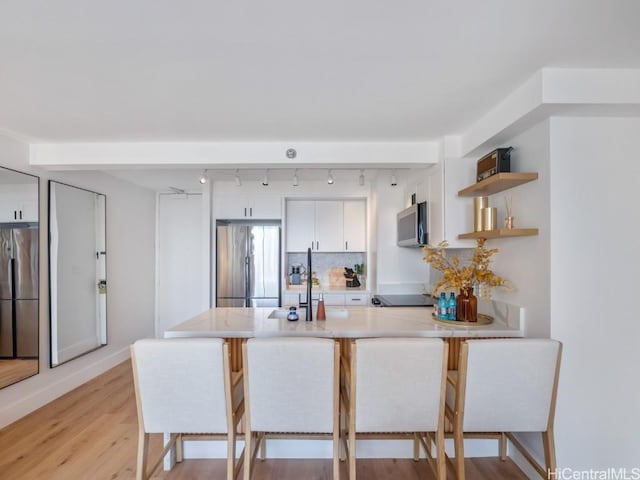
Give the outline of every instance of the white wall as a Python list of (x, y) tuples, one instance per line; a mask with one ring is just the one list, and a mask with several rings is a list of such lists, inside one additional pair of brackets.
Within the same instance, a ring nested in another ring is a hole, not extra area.
[[(129, 354), (128, 347), (135, 339), (153, 336), (154, 292), (154, 244), (155, 222), (155, 194), (104, 174), (73, 172), (49, 172), (29, 166), (28, 146), (22, 142), (0, 136), (0, 165), (36, 175), (40, 177), (40, 326), (40, 374), (0, 390), (0, 428), (72, 389), (126, 359)], [(103, 193), (107, 195), (108, 301), (108, 345), (100, 349), (54, 369), (49, 369), (49, 324), (47, 248), (47, 182), (49, 178)]]
[(638, 467), (640, 447), (640, 386), (638, 372), (640, 361), (640, 316), (637, 304), (640, 269), (638, 254), (638, 188), (640, 184), (640, 118), (552, 118), (551, 123), (551, 300), (551, 336), (563, 342), (564, 346), (556, 421), (557, 454), (559, 466), (578, 468)]
[(550, 157), (549, 148), (549, 120), (540, 123), (500, 146), (511, 146), (515, 149), (511, 153), (511, 170), (519, 172), (538, 172), (538, 180), (517, 187), (494, 195), (489, 198), (489, 206), (498, 208), (499, 224), (503, 221), (505, 214), (504, 196), (512, 198), (516, 227), (532, 227), (540, 229), (538, 236), (508, 238), (488, 241), (488, 247), (500, 249), (493, 259), (492, 266), (495, 272), (511, 281), (516, 289), (512, 291), (494, 289), (494, 298), (525, 307), (525, 335), (529, 337), (550, 337), (550, 318), (549, 293), (550, 289), (549, 250), (550, 227), (549, 222), (550, 201), (549, 196), (550, 175), (549, 168)]
[(406, 195), (406, 189), (407, 179), (398, 174), (399, 185), (395, 187), (390, 186), (389, 179), (386, 175), (380, 175), (376, 180), (375, 185), (377, 210), (376, 219), (376, 266), (377, 288), (378, 293), (391, 293), (397, 290), (406, 293), (412, 286), (417, 293), (423, 291), (428, 281), (428, 266), (422, 259), (424, 255), (421, 248), (402, 248), (397, 246), (397, 213), (408, 206)]

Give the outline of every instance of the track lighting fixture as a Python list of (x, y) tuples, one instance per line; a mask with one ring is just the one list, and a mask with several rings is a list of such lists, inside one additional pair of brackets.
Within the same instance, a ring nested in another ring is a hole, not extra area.
[(268, 186), (269, 184), (269, 169), (265, 170), (265, 173), (262, 181), (262, 185), (264, 186)]
[(299, 184), (298, 173), (297, 169), (295, 169), (293, 179), (293, 186), (298, 186)]
[(207, 174), (206, 176), (207, 170), (204, 170), (202, 174), (199, 178), (199, 182), (202, 184), (206, 184), (207, 182)]
[(238, 169), (236, 169), (235, 174), (235, 179), (234, 177), (235, 184), (237, 187), (241, 186), (241, 180), (239, 176)]
[(360, 186), (364, 186), (365, 182), (364, 170), (362, 168), (360, 171), (359, 180), (359, 184)]
[(393, 187), (397, 186), (397, 179), (395, 174), (395, 170), (392, 170), (391, 181), (391, 186)]
[(334, 180), (330, 168), (328, 171), (327, 183), (330, 185), (332, 185), (334, 184)]

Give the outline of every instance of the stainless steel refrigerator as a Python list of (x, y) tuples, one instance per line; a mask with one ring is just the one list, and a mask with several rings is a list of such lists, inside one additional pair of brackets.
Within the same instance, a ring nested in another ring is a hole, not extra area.
[(36, 358), (38, 354), (38, 227), (15, 224), (0, 225), (0, 358)]
[(281, 239), (280, 221), (250, 222), (239, 222), (219, 220), (216, 223), (216, 307), (279, 307), (280, 300), (281, 275), (280, 271)]

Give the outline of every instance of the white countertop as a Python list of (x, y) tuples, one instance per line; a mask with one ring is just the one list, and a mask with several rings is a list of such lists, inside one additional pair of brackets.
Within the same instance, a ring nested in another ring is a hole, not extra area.
[(239, 338), (278, 336), (306, 336), (338, 338), (391, 337), (407, 336), (413, 337), (523, 337), (520, 320), (522, 316), (521, 307), (501, 303), (494, 311), (494, 324), (475, 327), (451, 325), (445, 326), (431, 320), (433, 309), (429, 307), (399, 307), (395, 308), (351, 307), (326, 307), (328, 320), (314, 320), (308, 323), (304, 319), (304, 309), (299, 310), (300, 320), (292, 322), (282, 318), (268, 318), (273, 311), (284, 309), (264, 308), (212, 308), (166, 331), (165, 338), (182, 337), (210, 337)]

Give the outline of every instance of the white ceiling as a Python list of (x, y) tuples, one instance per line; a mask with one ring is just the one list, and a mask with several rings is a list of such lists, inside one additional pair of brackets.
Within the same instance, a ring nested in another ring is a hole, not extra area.
[(36, 141), (297, 141), (385, 141), (430, 140), (461, 132), (541, 67), (640, 67), (640, 3), (636, 0), (408, 0), (404, 1), (326, 0), (318, 3), (295, 0), (252, 1), (167, 0), (5, 0), (0, 3), (0, 129)]

